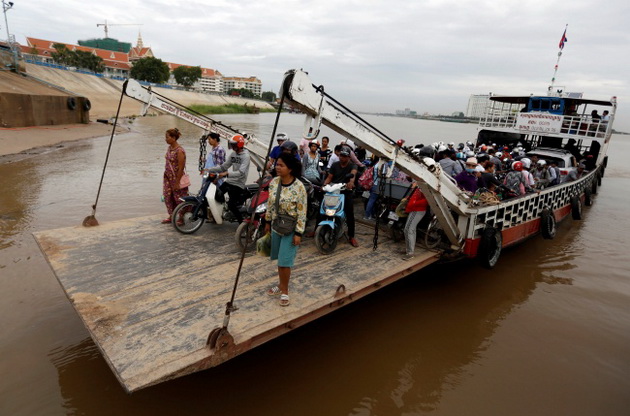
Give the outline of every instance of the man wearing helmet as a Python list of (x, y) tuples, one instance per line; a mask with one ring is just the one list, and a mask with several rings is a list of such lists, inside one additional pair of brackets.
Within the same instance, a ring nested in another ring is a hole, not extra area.
[[(331, 183), (347, 183), (346, 188), (343, 192), (345, 197), (344, 202), (344, 212), (346, 216), (346, 224), (348, 228), (348, 233), (349, 243), (354, 247), (358, 247), (358, 243), (355, 237), (355, 223), (353, 203), (353, 190), (358, 167), (350, 161), (350, 150), (346, 147), (342, 147), (339, 153), (339, 161), (333, 163), (325, 180), (324, 185)], [(354, 174), (352, 178), (348, 179), (345, 177), (349, 174)]]
[(219, 172), (219, 178), (225, 178), (225, 182), (220, 186), (221, 192), (229, 194), (228, 207), (240, 224), (243, 219), (238, 207), (243, 203), (244, 191), (250, 165), (250, 156), (249, 152), (245, 147), (245, 140), (243, 136), (239, 135), (235, 135), (229, 142), (229, 146), (232, 151), (225, 162), (219, 166), (208, 169), (209, 172)]

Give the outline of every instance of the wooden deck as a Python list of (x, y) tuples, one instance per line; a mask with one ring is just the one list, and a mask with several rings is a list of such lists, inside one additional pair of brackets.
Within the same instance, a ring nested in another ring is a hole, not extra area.
[[(357, 223), (357, 237), (362, 247), (354, 248), (342, 240), (334, 254), (324, 257), (318, 253), (312, 239), (306, 239), (299, 251), (290, 286), (291, 305), (284, 308), (264, 292), (277, 281), (277, 267), (270, 260), (251, 253), (246, 254), (235, 301), (236, 311), (232, 313), (227, 336), (221, 347), (211, 349), (205, 344), (210, 331), (222, 325), (226, 303), (230, 297), (240, 258), (233, 238), (236, 224), (205, 224), (196, 235), (181, 235), (169, 225), (160, 225), (160, 215), (106, 223), (92, 228), (76, 227), (37, 232), (35, 237), (61, 285), (112, 369), (125, 389), (130, 392), (190, 373), (215, 366), (263, 343), (349, 303), (436, 261), (438, 254), (417, 248), (417, 257), (404, 263), (397, 251), (403, 248), (403, 243), (395, 244), (381, 232), (378, 251), (372, 251), (372, 229)], [(345, 290), (337, 291), (342, 284)]]

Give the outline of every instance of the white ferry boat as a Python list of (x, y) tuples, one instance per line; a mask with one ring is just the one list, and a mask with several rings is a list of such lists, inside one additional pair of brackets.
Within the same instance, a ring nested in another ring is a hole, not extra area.
[[(493, 267), (498, 260), (502, 249), (520, 242), (538, 233), (549, 239), (555, 236), (556, 223), (571, 215), (576, 221), (582, 218), (582, 204), (590, 205), (604, 174), (617, 103), (616, 96), (607, 101), (586, 99), (580, 94), (557, 91), (544, 96), (491, 96), (485, 115), (481, 118), (477, 145), (491, 144), (515, 146), (519, 142), (529, 151), (538, 151), (542, 157), (557, 161), (564, 175), (576, 168), (579, 161), (565, 149), (571, 147), (581, 154), (588, 152), (591, 156), (590, 170), (584, 173), (576, 180), (563, 183), (493, 205), (481, 206), (468, 194), (460, 189), (432, 158), (413, 155), (411, 150), (392, 140), (325, 93), (323, 87), (312, 84), (305, 72), (294, 70), (286, 73), (282, 90), (284, 99), (308, 115), (304, 126), (318, 131), (321, 123), (360, 144), (379, 157), (393, 160), (398, 168), (419, 182), (437, 219), (427, 232), (440, 240), (443, 253), (451, 258), (461, 256), (480, 259), (485, 266)], [(598, 111), (606, 115), (602, 119)]]

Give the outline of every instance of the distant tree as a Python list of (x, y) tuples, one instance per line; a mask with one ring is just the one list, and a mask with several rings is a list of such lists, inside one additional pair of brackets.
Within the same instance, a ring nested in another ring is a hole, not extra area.
[(271, 91), (267, 91), (262, 93), (262, 100), (269, 102), (275, 102), (277, 97), (275, 93)]
[(238, 95), (245, 98), (260, 98), (256, 95), (250, 90), (243, 88), (239, 88), (241, 89), (231, 89), (227, 91), (228, 95)]
[(90, 52), (78, 50), (76, 51), (69, 50), (64, 44), (56, 43), (52, 45), (55, 50), (51, 55), (51, 56), (55, 62), (63, 65), (72, 66), (100, 73), (104, 71), (105, 67), (102, 58)]
[(166, 83), (170, 76), (168, 65), (161, 60), (153, 57), (145, 57), (134, 62), (130, 72), (130, 76), (135, 79), (155, 83)]
[(53, 61), (62, 65), (71, 65), (72, 58), (71, 55), (71, 51), (67, 48), (65, 44), (55, 43), (52, 45), (56, 52), (52, 52), (51, 55)]
[(192, 67), (179, 66), (172, 72), (175, 79), (178, 84), (188, 88), (190, 87), (201, 78), (202, 72), (200, 66)]
[(72, 52), (72, 65), (77, 67), (86, 69), (93, 72), (100, 73), (104, 71), (105, 67), (102, 58), (92, 53), (85, 51), (81, 51), (80, 50)]

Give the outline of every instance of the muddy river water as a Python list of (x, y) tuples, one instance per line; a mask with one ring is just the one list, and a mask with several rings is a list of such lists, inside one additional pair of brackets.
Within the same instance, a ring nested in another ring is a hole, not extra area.
[[(485, 270), (472, 261), (430, 267), (351, 305), (217, 367), (127, 395), (110, 370), (57, 281), (31, 235), (33, 231), (78, 225), (91, 211), (109, 138), (85, 140), (55, 148), (0, 166), (0, 415), (197, 415), (630, 415), (630, 263), (628, 257), (630, 198), (629, 136), (615, 135), (609, 151), (609, 167), (592, 207), (585, 207), (583, 221), (563, 220), (553, 241), (538, 236), (517, 247), (504, 251), (495, 269)], [(183, 133), (182, 142), (188, 152), (188, 169), (193, 172), (197, 163), (199, 130), (165, 115), (134, 121), (130, 133), (116, 136), (96, 216), (102, 222), (166, 212), (160, 201), (165, 129), (176, 125)], [(475, 125), (367, 116), (381, 130), (409, 142), (462, 141), (475, 137)], [(268, 139), (273, 126), (275, 114), (221, 116), (226, 123)], [(281, 120), (280, 130), (297, 137), (303, 121), (299, 115), (286, 115)], [(340, 137), (328, 131), (335, 145)]]

